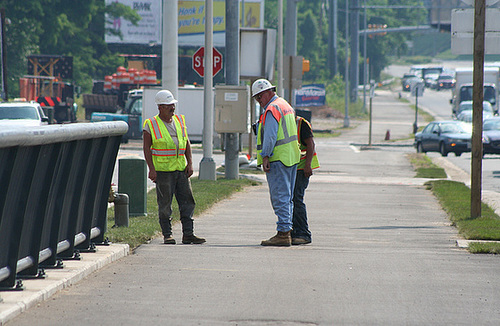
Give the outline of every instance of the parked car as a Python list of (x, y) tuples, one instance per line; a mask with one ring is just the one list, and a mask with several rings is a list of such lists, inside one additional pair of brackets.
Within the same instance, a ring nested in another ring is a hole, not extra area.
[(414, 74), (410, 74), (406, 73), (401, 80), (402, 82), (402, 90), (405, 91), (410, 92), (412, 83), (423, 82), (423, 79)]
[(472, 125), (464, 122), (454, 120), (452, 121), (435, 121), (428, 124), (422, 131), (415, 134), (414, 146), (419, 153), (434, 152), (439, 152), (443, 156), (447, 156), (449, 152), (453, 152), (456, 156), (460, 156), (464, 152), (471, 152)]
[(48, 123), (48, 118), (44, 113), (39, 103), (31, 101), (33, 102), (12, 102), (0, 103), (0, 127), (15, 126), (39, 126)]
[[(473, 110), (473, 101), (462, 101), (459, 105), (457, 111), (455, 113), (458, 119), (458, 116), (462, 111)], [(491, 112), (492, 115), (494, 115), (493, 110), (493, 108), (490, 102), (488, 101), (483, 101), (483, 113), (486, 112)]]
[(437, 80), (436, 90), (438, 91), (442, 89), (452, 89), (455, 85), (456, 81), (454, 76), (449, 74), (440, 74)]
[(500, 117), (493, 117), (483, 121), (483, 154), (500, 154)]
[[(473, 110), (462, 110), (457, 116), (457, 120), (459, 120), (468, 123), (472, 123), (473, 119)], [(491, 118), (494, 116), (493, 111), (483, 110), (483, 121), (486, 119)]]
[(425, 76), (425, 87), (432, 89), (436, 89), (437, 87), (437, 82), (439, 75), (439, 74), (430, 73)]

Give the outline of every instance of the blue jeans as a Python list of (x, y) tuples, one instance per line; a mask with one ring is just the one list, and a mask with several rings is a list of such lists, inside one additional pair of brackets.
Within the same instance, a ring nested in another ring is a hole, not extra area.
[(296, 165), (288, 167), (279, 161), (269, 163), (271, 164), (270, 171), (266, 173), (266, 177), (269, 187), (270, 197), (273, 209), (278, 218), (277, 225), (277, 231), (284, 232), (289, 232), (292, 228), (293, 201), (292, 203), (294, 185), (296, 176)]
[(304, 200), (305, 191), (308, 186), (309, 182), (309, 178), (305, 177), (303, 170), (298, 170), (294, 189), (293, 202), (294, 207), (293, 212), (293, 229), (291, 234), (292, 238), (302, 238), (311, 241), (311, 233), (308, 227), (306, 206)]

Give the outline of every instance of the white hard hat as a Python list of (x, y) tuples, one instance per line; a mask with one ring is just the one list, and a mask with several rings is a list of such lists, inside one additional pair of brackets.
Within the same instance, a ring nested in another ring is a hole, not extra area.
[(176, 100), (171, 92), (167, 90), (162, 90), (158, 92), (155, 97), (155, 103), (158, 105), (164, 104), (168, 105), (172, 104), (176, 104), (178, 101)]
[(262, 92), (267, 90), (271, 89), (275, 90), (277, 88), (271, 84), (268, 80), (264, 79), (259, 79), (255, 81), (252, 86), (252, 97), (253, 97)]

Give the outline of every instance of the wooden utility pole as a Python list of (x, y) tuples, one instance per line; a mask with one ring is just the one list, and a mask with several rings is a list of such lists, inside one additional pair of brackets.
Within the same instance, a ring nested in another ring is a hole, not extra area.
[(481, 198), (482, 176), (482, 134), (483, 112), (484, 63), (485, 47), (485, 29), (486, 1), (482, 0), (476, 0), (474, 12), (474, 34), (473, 57), (474, 61), (473, 76), (473, 123), (472, 146), (471, 175), (471, 218), (477, 218), (481, 216)]

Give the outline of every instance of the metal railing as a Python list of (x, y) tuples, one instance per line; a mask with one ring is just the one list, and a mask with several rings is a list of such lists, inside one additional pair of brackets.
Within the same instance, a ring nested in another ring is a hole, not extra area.
[(128, 131), (128, 125), (122, 121), (115, 122), (81, 123), (0, 130), (0, 288), (10, 288), (23, 287), (17, 278), (24, 277), (37, 277), (42, 266), (56, 267), (62, 258), (75, 258), (75, 252), (93, 249), (94, 244), (105, 242), (107, 203), (113, 171), (122, 135)]

